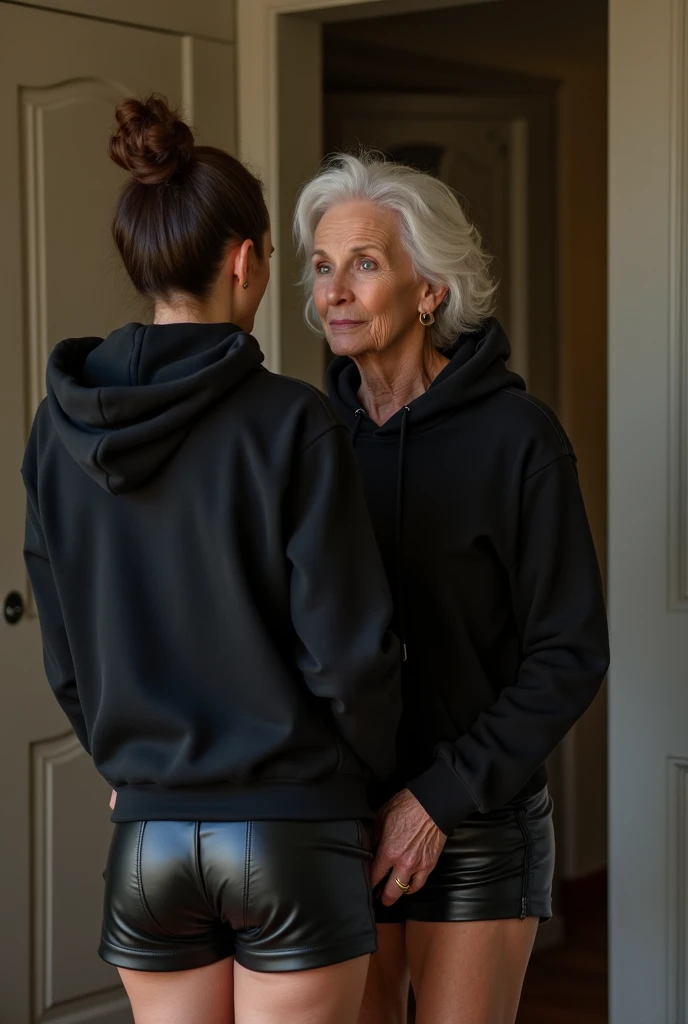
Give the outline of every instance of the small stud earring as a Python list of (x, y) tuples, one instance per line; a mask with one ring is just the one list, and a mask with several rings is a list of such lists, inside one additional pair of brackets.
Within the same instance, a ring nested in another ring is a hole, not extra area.
[(249, 281), (245, 281), (242, 287), (244, 288), (242, 289), (248, 289), (249, 285)]
[(422, 312), (419, 318), (422, 325), (426, 327), (430, 326), (435, 323), (434, 315), (430, 312)]

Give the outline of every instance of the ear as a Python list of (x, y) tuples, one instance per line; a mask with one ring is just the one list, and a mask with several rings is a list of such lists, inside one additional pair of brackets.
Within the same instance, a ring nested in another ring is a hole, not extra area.
[(252, 239), (246, 239), (241, 245), (232, 249), (228, 255), (228, 260), (233, 278), (242, 286), (248, 281), (251, 252), (255, 247)]
[(449, 290), (446, 285), (432, 284), (429, 282), (424, 282), (419, 307), (419, 312), (434, 312), (437, 308), (444, 300)]

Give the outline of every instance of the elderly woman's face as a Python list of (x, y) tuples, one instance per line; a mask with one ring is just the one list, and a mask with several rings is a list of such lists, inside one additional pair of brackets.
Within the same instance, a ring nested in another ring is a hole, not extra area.
[(416, 332), (422, 345), (424, 329), (419, 327), (418, 318), (427, 284), (419, 280), (414, 271), (410, 255), (402, 243), (400, 225), (394, 212), (367, 202), (345, 202), (333, 207), (320, 220), (315, 233), (313, 263), (315, 277), (313, 291), (315, 306), (323, 324), (328, 342), (335, 354), (353, 356), (382, 350)]

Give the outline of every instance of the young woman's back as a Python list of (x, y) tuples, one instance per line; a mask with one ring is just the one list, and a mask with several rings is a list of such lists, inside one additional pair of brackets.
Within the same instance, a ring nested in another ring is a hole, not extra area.
[[(390, 613), (346, 435), (316, 391), (263, 370), (257, 342), (229, 324), (129, 325), (102, 341), (64, 341), (53, 353), (48, 374), (48, 399), (38, 415), (24, 469), (30, 496), (28, 560), (33, 575), (47, 554), (57, 590), (36, 584), (42, 624), (49, 638), (63, 623), (68, 647), (52, 646), (56, 692), (67, 704), (72, 723), (102, 773), (118, 791), (114, 821), (162, 818), (313, 818), (367, 815), (365, 765), (379, 775), (390, 769), (393, 734), (383, 728), (396, 682), (394, 645), (380, 646)], [(355, 715), (348, 706), (351, 693), (357, 693)], [(367, 565), (365, 587), (358, 559)]]
[[(390, 602), (348, 438), (317, 390), (265, 371), (259, 346), (249, 333), (268, 280), (269, 223), (259, 184), (235, 159), (194, 145), (188, 129), (155, 98), (145, 105), (124, 101), (111, 150), (133, 172), (115, 216), (114, 235), (135, 285), (156, 302), (155, 324), (129, 324), (107, 337), (67, 340), (56, 347), (48, 368), (48, 397), (37, 413), (23, 468), (28, 495), (26, 557), (40, 615), (47, 673), (54, 692), (101, 773), (118, 792), (113, 819), (118, 823), (108, 865), (101, 956), (122, 969), (139, 1024), (169, 1020), (171, 998), (180, 1023), (226, 1021), (227, 957), (262, 975), (342, 965), (341, 1021), (356, 1015), (344, 962), (353, 960), (359, 980), (364, 957), (375, 948), (366, 874), (367, 785), (391, 771), (399, 705), (397, 643), (388, 632)], [(216, 1003), (200, 1002), (194, 980), (197, 968), (217, 972)], [(185, 970), (183, 991), (157, 974)], [(283, 1019), (269, 997), (258, 1020)], [(314, 1005), (304, 977), (290, 987)], [(244, 979), (243, 988), (255, 1010), (257, 991)], [(334, 975), (322, 992), (337, 993)]]

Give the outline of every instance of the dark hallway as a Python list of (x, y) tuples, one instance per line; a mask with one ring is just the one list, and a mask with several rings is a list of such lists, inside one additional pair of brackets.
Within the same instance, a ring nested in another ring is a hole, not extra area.
[(608, 980), (606, 907), (601, 900), (594, 909), (568, 919), (567, 939), (563, 945), (537, 954), (533, 958), (526, 979), (517, 1024), (608, 1024), (607, 1002)]

